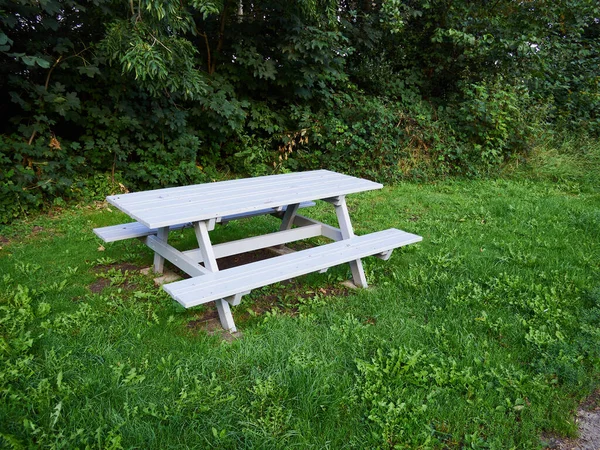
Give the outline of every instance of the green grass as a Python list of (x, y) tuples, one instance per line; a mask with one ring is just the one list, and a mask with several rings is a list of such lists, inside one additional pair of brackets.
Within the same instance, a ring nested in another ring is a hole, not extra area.
[[(349, 198), (350, 211), (358, 234), (395, 226), (424, 236), (423, 242), (395, 252), (389, 261), (364, 260), (371, 289), (342, 297), (325, 297), (318, 288), (333, 285), (350, 274), (346, 266), (301, 278), (301, 288), (278, 285), (253, 292), (233, 311), (244, 337), (231, 342), (188, 327), (205, 309), (184, 310), (155, 286), (150, 277), (107, 269), (112, 264), (151, 265), (152, 253), (136, 241), (100, 245), (91, 229), (127, 220), (121, 213), (93, 205), (67, 209), (53, 216), (41, 216), (0, 229), (0, 235), (7, 239), (0, 251), (0, 441), (7, 446), (134, 448), (540, 448), (542, 432), (569, 436), (576, 432), (572, 414), (578, 402), (597, 387), (600, 361), (600, 161), (598, 146), (580, 152), (536, 150), (533, 164), (495, 180), (451, 180), (424, 185), (404, 184)], [(215, 242), (268, 231), (277, 224), (269, 218), (258, 218), (215, 229)], [(312, 216), (334, 224), (335, 215), (325, 204), (311, 210)], [(175, 233), (174, 242), (184, 247), (193, 245), (192, 233)], [(104, 276), (111, 285), (93, 295), (88, 287)], [(266, 295), (280, 299), (265, 312), (258, 308)]]

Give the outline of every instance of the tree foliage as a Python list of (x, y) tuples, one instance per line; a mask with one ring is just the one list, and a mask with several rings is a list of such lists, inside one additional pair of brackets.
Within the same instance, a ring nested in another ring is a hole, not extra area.
[(5, 221), (54, 197), (77, 195), (91, 175), (108, 171), (134, 189), (201, 181), (216, 177), (215, 170), (251, 174), (324, 167), (384, 180), (452, 173), (473, 173), (495, 167), (513, 155), (525, 152), (540, 129), (572, 129), (598, 135), (599, 125), (600, 6), (593, 0), (524, 1), (498, 0), (477, 2), (437, 0), (396, 0), (362, 1), (298, 0), (293, 2), (229, 0), (50, 1), (0, 1), (0, 103), (2, 142), (0, 149), (0, 192), (4, 209), (0, 221)]

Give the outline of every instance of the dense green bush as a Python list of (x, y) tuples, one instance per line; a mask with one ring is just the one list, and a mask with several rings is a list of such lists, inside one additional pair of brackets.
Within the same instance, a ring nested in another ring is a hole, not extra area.
[(109, 173), (134, 190), (213, 180), (219, 172), (252, 175), (323, 167), (389, 182), (403, 177), (420, 178), (457, 173), (471, 175), (493, 170), (515, 155), (524, 155), (544, 126), (596, 135), (600, 132), (600, 87), (597, 70), (600, 53), (600, 6), (588, 0), (517, 3), (501, 0), (490, 9), (485, 3), (432, 1), (355, 3), (326, 1), (192, 2), (145, 0), (128, 4), (105, 0), (82, 4), (76, 1), (0, 2), (0, 116), (0, 187), (3, 223), (55, 199), (84, 193), (83, 179), (98, 173)]
[(30, 209), (39, 208), (46, 199), (64, 196), (68, 196), (75, 175), (84, 159), (78, 152), (79, 145), (75, 143), (65, 145), (60, 143), (56, 138), (47, 139), (37, 138), (30, 144), (16, 136), (0, 136), (0, 223), (9, 221)]
[(302, 168), (315, 168), (320, 167), (379, 180), (397, 178), (399, 161), (405, 154), (405, 132), (400, 126), (400, 115), (402, 111), (396, 103), (383, 98), (368, 96), (356, 91), (349, 85), (349, 92), (341, 93), (331, 99), (331, 105), (328, 109), (311, 115), (301, 126), (310, 129), (310, 143), (294, 155)]
[(525, 153), (530, 146), (532, 134), (540, 125), (535, 115), (538, 109), (529, 98), (528, 90), (522, 85), (513, 86), (505, 81), (502, 77), (493, 82), (485, 82), (466, 85), (464, 89), (464, 100), (453, 110), (449, 111), (454, 125), (461, 139), (467, 146), (473, 163), (486, 167), (496, 167), (514, 154)]

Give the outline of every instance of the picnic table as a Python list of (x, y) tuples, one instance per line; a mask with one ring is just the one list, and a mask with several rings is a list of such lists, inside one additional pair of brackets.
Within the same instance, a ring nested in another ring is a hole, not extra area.
[[(346, 195), (383, 188), (382, 184), (326, 170), (317, 170), (169, 188), (110, 196), (106, 200), (137, 222), (94, 229), (95, 233), (106, 242), (139, 237), (154, 253), (154, 272), (162, 273), (165, 259), (187, 274), (192, 278), (163, 285), (164, 289), (177, 301), (187, 308), (215, 300), (222, 327), (232, 332), (237, 331), (230, 308), (240, 303), (242, 296), (257, 288), (345, 263), (350, 264), (354, 284), (359, 287), (368, 287), (360, 258), (372, 256), (388, 259), (393, 249), (421, 241), (422, 237), (393, 228), (361, 236), (354, 235), (346, 200)], [(259, 236), (213, 245), (209, 233), (219, 223), (265, 214), (271, 214), (281, 219), (279, 231)], [(219, 271), (216, 259), (323, 235), (334, 242)], [(334, 227), (299, 214), (300, 209), (311, 207), (316, 200), (322, 200), (334, 206), (339, 228)], [(169, 231), (188, 226), (194, 227), (198, 248), (186, 251), (179, 251), (168, 243)]]

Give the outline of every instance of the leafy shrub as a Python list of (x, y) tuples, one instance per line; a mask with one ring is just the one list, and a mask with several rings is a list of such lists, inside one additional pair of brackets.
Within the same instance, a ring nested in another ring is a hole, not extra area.
[(302, 146), (290, 153), (288, 166), (293, 165), (303, 169), (325, 168), (377, 180), (396, 180), (399, 174), (398, 163), (406, 153), (404, 146), (405, 138), (404, 130), (400, 126), (400, 110), (398, 105), (383, 98), (367, 96), (349, 85), (350, 92), (340, 93), (332, 98), (330, 107), (314, 112), (307, 109), (298, 109), (292, 112), (299, 122), (298, 128), (309, 129), (308, 145)]
[(489, 167), (498, 166), (513, 154), (522, 153), (528, 149), (534, 123), (532, 114), (527, 112), (531, 106), (527, 89), (523, 86), (512, 86), (501, 77), (493, 82), (484, 82), (465, 85), (464, 91), (465, 100), (460, 103), (455, 110), (450, 110), (450, 119), (463, 141), (469, 148), (470, 157), (474, 162)]
[[(31, 142), (18, 135), (0, 135), (0, 204), (3, 208), (0, 212), (0, 223), (6, 223), (23, 214), (40, 208), (58, 198), (71, 199), (90, 194), (95, 198), (114, 192), (120, 181), (132, 190), (202, 182), (214, 177), (210, 169), (206, 173), (204, 166), (198, 163), (201, 142), (198, 136), (187, 129), (187, 114), (164, 101), (155, 101), (150, 115), (140, 104), (133, 108), (119, 100), (119, 92), (111, 99), (117, 106), (115, 111), (95, 101), (87, 101), (82, 109), (86, 114), (85, 129), (72, 129), (73, 141), (54, 135), (46, 125), (33, 135)], [(111, 172), (111, 184), (101, 188), (98, 184), (105, 172)], [(128, 96), (134, 97), (142, 94), (129, 91)]]
[(61, 143), (54, 137), (47, 138), (39, 137), (29, 144), (17, 136), (0, 136), (0, 223), (5, 223), (10, 221), (27, 210), (39, 208), (45, 199), (61, 196), (69, 196), (74, 176), (81, 168), (84, 158), (78, 153), (79, 143)]
[(393, 182), (403, 178), (419, 179), (449, 174), (477, 172), (483, 158), (472, 158), (467, 149), (469, 145), (464, 136), (457, 132), (447, 112), (442, 108), (438, 111), (435, 107), (422, 99), (412, 88), (396, 87), (397, 100), (365, 94), (349, 85), (349, 92), (334, 96), (329, 107), (315, 113), (305, 110), (294, 111), (299, 118), (300, 127), (310, 129), (310, 144), (290, 155), (292, 162), (302, 169), (325, 168), (385, 182)]

